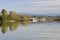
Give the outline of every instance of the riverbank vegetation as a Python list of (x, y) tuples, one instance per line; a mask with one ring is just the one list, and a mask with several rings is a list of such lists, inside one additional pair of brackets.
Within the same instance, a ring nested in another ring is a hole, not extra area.
[(19, 24), (23, 24), (25, 27), (27, 24), (34, 23), (38, 23), (41, 22), (39, 23), (47, 22), (51, 22), (52, 21), (53, 22), (58, 21), (59, 22), (60, 21), (60, 17), (56, 17), (55, 15), (55, 17), (51, 16), (32, 16), (25, 14), (21, 16), (17, 14), (19, 13), (13, 12), (15, 11), (10, 11), (9, 13), (4, 9), (3, 8), (0, 14), (0, 26), (2, 29), (1, 28), (2, 32), (3, 33), (7, 32), (8, 26), (11, 32), (12, 31), (16, 29), (17, 29)]
[(14, 30), (18, 27), (20, 19), (20, 17), (16, 12), (12, 11), (9, 12), (9, 13), (4, 9), (3, 8), (0, 14), (0, 28), (2, 28), (1, 31), (2, 29), (2, 33), (3, 33), (7, 32), (8, 26), (10, 30), (10, 31)]
[(15, 21), (19, 21), (20, 19), (19, 15), (15, 12), (14, 11), (10, 11), (9, 14), (9, 16), (6, 10), (4, 9), (3, 8), (1, 12), (0, 15), (1, 13), (0, 18), (0, 22), (2, 19), (2, 22), (8, 22), (13, 21), (11, 22)]
[(23, 24), (26, 24), (28, 22), (42, 22), (40, 21), (44, 22), (48, 21), (46, 22), (53, 21), (60, 21), (60, 17), (53, 16), (55, 17), (51, 16), (30, 16), (26, 14), (22, 15), (23, 16), (17, 15), (19, 14), (13, 11), (10, 11), (9, 13), (4, 9), (3, 8), (0, 14), (0, 23), (7, 22), (19, 22)]
[(21, 20), (25, 22), (27, 17), (28, 19), (29, 17), (29, 16), (25, 14), (24, 15), (20, 17), (20, 15), (17, 15), (19, 14), (13, 11), (10, 11), (9, 13), (4, 9), (3, 8), (0, 14), (0, 22), (2, 19), (2, 22), (17, 22), (21, 21)]

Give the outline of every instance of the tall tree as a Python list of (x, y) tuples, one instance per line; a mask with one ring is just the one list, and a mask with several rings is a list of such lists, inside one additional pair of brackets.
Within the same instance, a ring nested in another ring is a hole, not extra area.
[(3, 8), (1, 13), (2, 15), (2, 20), (5, 21), (7, 20), (7, 11), (4, 9)]
[(9, 14), (9, 18), (10, 20), (19, 21), (20, 20), (19, 16), (16, 12), (12, 11), (10, 11)]

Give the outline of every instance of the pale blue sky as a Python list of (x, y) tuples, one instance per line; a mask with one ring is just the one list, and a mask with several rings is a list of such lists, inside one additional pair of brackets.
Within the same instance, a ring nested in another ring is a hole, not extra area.
[(60, 13), (60, 0), (0, 0), (0, 11), (3, 9), (5, 9), (9, 11), (12, 10), (12, 11), (16, 11), (18, 13), (38, 13), (39, 14), (44, 13), (42, 14), (47, 13)]

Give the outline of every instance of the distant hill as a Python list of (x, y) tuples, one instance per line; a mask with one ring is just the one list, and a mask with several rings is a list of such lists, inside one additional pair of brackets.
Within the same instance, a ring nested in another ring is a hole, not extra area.
[(51, 13), (39, 14), (27, 13), (17, 13), (21, 16), (25, 14), (32, 16), (60, 16), (60, 13), (55, 13), (57, 14)]

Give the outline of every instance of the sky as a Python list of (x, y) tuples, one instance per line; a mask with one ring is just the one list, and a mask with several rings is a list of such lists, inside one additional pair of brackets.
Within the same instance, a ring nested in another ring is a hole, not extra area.
[(8, 11), (16, 11), (18, 13), (27, 13), (40, 14), (50, 13), (54, 13), (55, 14), (60, 13), (60, 0), (0, 0), (0, 12), (2, 9), (6, 9)]

